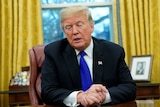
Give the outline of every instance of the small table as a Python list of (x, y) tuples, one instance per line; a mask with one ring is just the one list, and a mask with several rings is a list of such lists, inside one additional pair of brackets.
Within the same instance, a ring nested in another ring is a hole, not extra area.
[(19, 105), (21, 106), (26, 105), (31, 105), (30, 99), (29, 96), (29, 88), (28, 90), (29, 86), (9, 86), (9, 91), (0, 91), (0, 94), (8, 94), (9, 96), (9, 103), (10, 107), (13, 107)]
[(9, 102), (10, 106), (19, 105), (30, 105), (31, 104), (29, 96), (29, 86), (9, 86), (9, 92), (10, 90), (9, 97)]

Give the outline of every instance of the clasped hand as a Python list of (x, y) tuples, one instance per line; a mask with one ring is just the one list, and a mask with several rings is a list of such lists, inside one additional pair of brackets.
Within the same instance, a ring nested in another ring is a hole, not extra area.
[(93, 84), (87, 91), (78, 93), (77, 98), (77, 102), (86, 107), (91, 106), (99, 105), (99, 104), (103, 103), (106, 97), (106, 94), (108, 91), (105, 86), (104, 86), (100, 84)]

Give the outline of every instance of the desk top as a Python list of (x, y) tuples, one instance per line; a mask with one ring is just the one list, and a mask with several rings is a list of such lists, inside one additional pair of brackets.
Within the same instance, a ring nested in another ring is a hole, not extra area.
[[(98, 106), (99, 107), (137, 107), (136, 101), (128, 101), (130, 102), (119, 103), (121, 104), (110, 105), (106, 105)], [(39, 105), (37, 106), (24, 106), (27, 107), (62, 107), (60, 106), (45, 105)], [(19, 107), (20, 107), (20, 106), (19, 105)]]
[[(154, 100), (137, 100), (135, 101), (131, 101), (118, 104), (112, 105), (107, 105), (97, 106), (100, 107), (157, 107), (155, 103), (154, 105)], [(37, 106), (24, 106), (27, 107), (59, 107), (61, 106), (57, 106), (45, 105), (39, 105)]]

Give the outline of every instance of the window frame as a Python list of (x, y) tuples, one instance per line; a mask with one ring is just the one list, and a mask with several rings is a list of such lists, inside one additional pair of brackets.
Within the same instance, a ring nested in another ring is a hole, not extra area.
[(113, 21), (113, 0), (111, 0), (107, 2), (95, 2), (81, 3), (71, 3), (63, 4), (65, 3), (53, 4), (42, 4), (41, 7), (42, 10), (49, 9), (59, 9), (71, 6), (71, 5), (74, 6), (81, 5), (89, 7), (109, 7), (110, 9), (109, 8), (110, 12), (109, 11), (110, 15), (109, 16), (110, 20), (110, 29), (111, 27), (110, 32), (110, 41), (114, 42), (114, 32), (113, 34), (114, 30), (114, 28), (113, 24), (114, 26)]

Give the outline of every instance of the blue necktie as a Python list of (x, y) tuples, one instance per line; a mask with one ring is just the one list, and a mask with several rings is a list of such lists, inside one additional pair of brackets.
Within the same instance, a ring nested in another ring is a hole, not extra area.
[(87, 54), (83, 51), (81, 51), (80, 54), (81, 58), (80, 56), (80, 70), (81, 78), (82, 86), (82, 90), (85, 91), (88, 89), (90, 89), (88, 88), (92, 85), (92, 81), (89, 69), (87, 64), (84, 58), (84, 56)]

